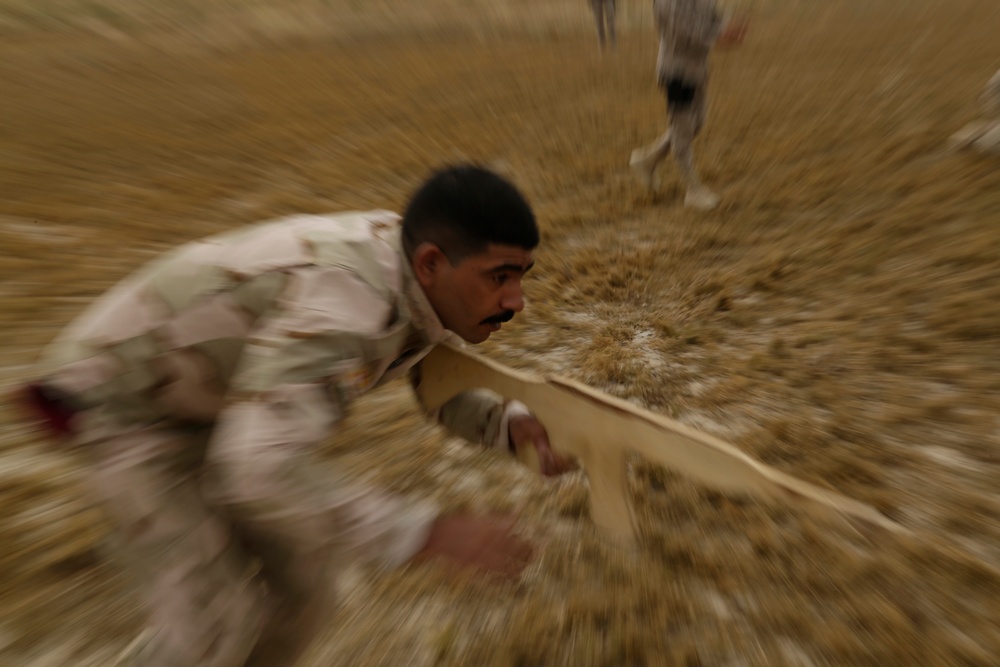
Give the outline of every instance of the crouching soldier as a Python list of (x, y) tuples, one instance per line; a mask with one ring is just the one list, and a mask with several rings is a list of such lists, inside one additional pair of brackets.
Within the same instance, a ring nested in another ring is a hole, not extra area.
[[(34, 408), (89, 467), (92, 491), (116, 527), (125, 556), (148, 595), (150, 636), (132, 663), (144, 667), (232, 667), (249, 664), (292, 665), (333, 609), (337, 569), (353, 558), (392, 566), (436, 556), (501, 575), (516, 576), (529, 560), (532, 546), (514, 534), (510, 521), (464, 515), (440, 516), (435, 509), (355, 483), (320, 459), (316, 448), (334, 432), (353, 399), (399, 376), (419, 373), (420, 360), (438, 343), (450, 339), (481, 343), (524, 307), (521, 278), (532, 267), (539, 234), (531, 208), (514, 186), (486, 170), (464, 165), (435, 173), (414, 195), (401, 219), (388, 211), (296, 216), (246, 227), (184, 245), (155, 260), (109, 291), (63, 332), (47, 351), (37, 381), (24, 389)], [(434, 417), (467, 440), (508, 453), (522, 446), (536, 447), (545, 474), (559, 474), (569, 467), (549, 446), (545, 429), (523, 406), (482, 390), (457, 396)], [(247, 567), (252, 560), (262, 564), (259, 575)]]

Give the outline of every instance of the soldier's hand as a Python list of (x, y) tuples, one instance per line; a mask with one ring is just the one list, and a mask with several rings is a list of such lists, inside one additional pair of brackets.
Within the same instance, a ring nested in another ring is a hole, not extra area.
[(726, 23), (718, 37), (716, 44), (721, 47), (732, 46), (736, 46), (742, 44), (745, 39), (748, 27), (748, 21), (744, 19), (733, 19)]
[(512, 579), (517, 578), (529, 564), (534, 550), (529, 542), (517, 536), (513, 530), (514, 520), (507, 517), (479, 517), (468, 515), (456, 514), (437, 518), (432, 526), (428, 540), (423, 549), (414, 556), (415, 561), (436, 557), (443, 557), (463, 567), (475, 567), (489, 573)]
[(518, 453), (525, 447), (533, 447), (537, 455), (540, 471), (544, 476), (558, 476), (576, 468), (574, 461), (557, 453), (552, 449), (544, 426), (533, 416), (523, 415), (512, 417), (509, 423), (509, 439)]

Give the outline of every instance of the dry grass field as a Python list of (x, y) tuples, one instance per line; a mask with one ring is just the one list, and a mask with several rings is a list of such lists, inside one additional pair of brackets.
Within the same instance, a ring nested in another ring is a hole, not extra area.
[[(1000, 64), (1000, 7), (995, 0), (745, 0), (736, 7), (751, 17), (751, 33), (741, 49), (714, 54), (709, 122), (695, 153), (705, 177), (725, 198), (710, 214), (685, 210), (677, 171), (668, 164), (655, 194), (643, 190), (626, 169), (629, 152), (661, 131), (665, 107), (654, 85), (655, 42), (648, 0), (623, 0), (620, 51), (601, 57), (584, 0), (249, 1), (0, 1), (0, 380), (4, 392), (26, 377), (37, 353), (86, 303), (157, 251), (202, 235), (285, 213), (399, 207), (432, 166), (467, 158), (497, 167), (515, 179), (535, 203), (545, 237), (527, 287), (530, 307), (480, 351), (519, 368), (570, 376), (718, 435), (782, 470), (873, 504), (914, 532), (909, 538), (713, 493), (637, 459), (631, 489), (641, 518), (642, 544), (632, 553), (607, 545), (588, 523), (586, 482), (579, 474), (547, 484), (514, 464), (445, 437), (420, 419), (406, 387), (393, 385), (359, 402), (342, 437), (328, 446), (330, 460), (397, 491), (434, 498), (446, 508), (520, 512), (522, 529), (539, 543), (538, 560), (519, 584), (501, 586), (422, 565), (381, 576), (357, 567), (343, 573), (344, 604), (303, 665), (496, 667), (994, 665), (1000, 647), (1000, 162), (945, 150), (947, 137), (977, 114), (975, 97)], [(0, 663), (5, 667), (109, 667), (142, 628), (134, 593), (103, 549), (107, 528), (83, 495), (81, 470), (5, 404), (0, 404)]]

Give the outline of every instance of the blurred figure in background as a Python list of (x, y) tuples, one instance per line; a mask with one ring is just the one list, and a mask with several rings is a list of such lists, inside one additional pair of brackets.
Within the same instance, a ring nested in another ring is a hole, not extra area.
[[(335, 430), (355, 397), (407, 372), (418, 383), (420, 360), (440, 341), (483, 342), (525, 306), (520, 280), (531, 267), (539, 235), (531, 208), (514, 186), (488, 171), (466, 165), (438, 172), (416, 192), (402, 218), (386, 211), (297, 216), (246, 227), (178, 247), (126, 278), (73, 322), (47, 350), (39, 380), (25, 389), (31, 404), (88, 466), (93, 493), (115, 526), (122, 548), (149, 600), (150, 637), (130, 659), (135, 667), (276, 667), (293, 664), (333, 612), (335, 576), (343, 563), (358, 559), (393, 566), (436, 556), (499, 575), (516, 576), (528, 562), (533, 548), (514, 534), (510, 520), (438, 515), (437, 509), (358, 485), (321, 459), (316, 450)], [(545, 428), (522, 406), (483, 390), (459, 395), (432, 416), (457, 434), (505, 453), (534, 446), (545, 474), (563, 473), (569, 466), (550, 449)]]
[(995, 75), (989, 80), (979, 98), (980, 105), (984, 113), (984, 117), (967, 125), (961, 130), (953, 135), (951, 139), (952, 146), (957, 149), (962, 149), (971, 147), (981, 152), (1000, 155), (1000, 69)]
[(708, 80), (708, 59), (714, 45), (727, 46), (742, 43), (746, 33), (746, 23), (742, 21), (723, 21), (713, 0), (654, 0), (654, 14), (659, 33), (659, 47), (657, 65), (657, 80), (666, 97), (669, 118), (667, 130), (651, 145), (632, 151), (630, 165), (649, 189), (654, 187), (654, 171), (672, 150), (686, 185), (685, 206), (705, 210), (713, 208), (719, 203), (719, 197), (703, 184), (693, 162), (692, 142), (704, 125)]
[(610, 43), (612, 49), (616, 48), (617, 43), (616, 30), (616, 6), (617, 0), (588, 0), (595, 17), (597, 28), (599, 43), (601, 50), (605, 50), (609, 39)]

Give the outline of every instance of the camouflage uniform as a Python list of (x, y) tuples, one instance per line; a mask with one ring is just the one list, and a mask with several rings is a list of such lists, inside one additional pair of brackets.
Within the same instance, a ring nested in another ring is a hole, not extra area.
[(656, 69), (659, 83), (664, 88), (671, 79), (678, 79), (691, 86), (702, 86), (707, 82), (709, 54), (723, 27), (723, 21), (713, 0), (654, 0), (654, 14), (660, 38)]
[[(93, 485), (149, 593), (155, 636), (135, 663), (144, 667), (242, 666), (276, 605), (304, 611), (295, 626), (304, 643), (332, 604), (332, 577), (340, 563), (355, 558), (392, 565), (404, 562), (422, 547), (436, 511), (348, 483), (317, 463), (314, 447), (330, 435), (354, 397), (412, 370), (433, 346), (449, 337), (413, 277), (401, 248), (399, 218), (386, 210), (330, 216), (298, 216), (251, 226), (182, 246), (156, 260), (116, 286), (64, 331), (45, 354), (42, 387), (72, 407), (72, 444), (89, 458)], [(508, 417), (523, 408), (484, 391), (460, 395), (435, 415), (444, 425), (469, 440), (506, 450)], [(252, 576), (250, 556), (261, 559), (267, 586)]]
[(643, 163), (648, 180), (658, 164), (673, 150), (675, 158), (688, 184), (689, 189), (700, 188), (700, 180), (693, 165), (692, 143), (705, 121), (709, 55), (723, 27), (723, 20), (717, 10), (713, 0), (654, 0), (654, 14), (659, 34), (659, 48), (656, 68), (658, 84), (666, 94), (669, 116), (669, 127), (663, 135), (647, 147), (633, 152), (632, 164)]
[(607, 37), (609, 34), (612, 47), (616, 47), (616, 8), (617, 0), (589, 0), (596, 22), (600, 47), (603, 49), (606, 44)]

